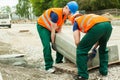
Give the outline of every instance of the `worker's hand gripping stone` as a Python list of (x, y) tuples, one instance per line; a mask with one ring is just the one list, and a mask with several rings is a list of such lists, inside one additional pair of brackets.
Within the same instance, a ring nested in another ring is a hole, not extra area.
[(92, 60), (94, 57), (95, 59), (95, 57), (97, 53), (96, 49), (92, 49), (92, 52), (88, 54), (88, 60)]
[[(52, 43), (52, 48), (53, 50), (57, 51), (56, 45), (55, 42), (54, 43)], [(54, 39), (56, 39), (56, 34)], [(54, 40), (55, 41), (55, 40)]]
[(56, 51), (57, 51), (56, 44), (54, 43), (52, 43), (52, 49)]

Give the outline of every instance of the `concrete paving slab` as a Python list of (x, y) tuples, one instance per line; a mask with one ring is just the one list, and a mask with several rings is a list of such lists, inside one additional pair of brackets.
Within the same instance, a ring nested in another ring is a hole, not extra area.
[[(56, 37), (56, 42), (55, 42), (57, 46), (57, 50), (72, 62), (76, 64), (76, 47), (74, 43), (72, 28), (72, 26), (68, 25), (70, 26), (65, 26), (64, 25), (63, 30), (62, 32), (57, 34)], [(120, 61), (119, 44), (117, 43), (120, 43), (120, 36), (117, 34), (119, 33), (118, 29), (120, 29), (118, 26), (113, 26), (113, 31), (110, 39), (108, 43), (109, 53), (109, 62)], [(91, 67), (98, 66), (99, 64), (99, 59), (97, 55), (96, 57), (92, 62), (88, 62), (89, 67)], [(85, 34), (83, 33), (81, 33), (82, 38)]]
[(0, 80), (3, 80), (1, 72), (0, 73)]

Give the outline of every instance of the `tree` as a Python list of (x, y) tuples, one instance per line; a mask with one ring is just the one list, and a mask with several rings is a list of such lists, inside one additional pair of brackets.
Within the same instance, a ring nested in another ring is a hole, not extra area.
[(77, 1), (79, 5), (79, 9), (82, 10), (90, 10), (91, 6), (90, 8), (90, 1), (92, 0), (77, 0)]
[(69, 0), (30, 0), (31, 3), (33, 8), (33, 12), (36, 16), (40, 16), (46, 9), (53, 7), (61, 7), (65, 6), (68, 1), (71, 1)]
[(19, 0), (17, 5), (16, 6), (16, 10), (17, 8), (16, 13), (17, 14), (21, 17), (28, 18), (29, 20), (29, 12), (30, 4), (29, 0)]
[[(79, 6), (79, 10), (93, 11), (98, 10), (106, 9), (111, 8), (120, 8), (120, 0), (76, 0), (74, 1), (78, 1), (77, 2)], [(67, 3), (72, 0), (30, 0), (31, 3), (33, 8), (33, 11), (36, 16), (40, 16), (46, 9), (53, 7), (64, 7), (66, 4)]]
[(52, 5), (52, 0), (30, 0), (31, 3), (33, 8), (33, 13), (37, 16), (39, 16), (47, 9)]
[(120, 0), (77, 0), (78, 4), (80, 5), (79, 8), (81, 10), (91, 11), (98, 10), (106, 9), (113, 8), (120, 8)]
[(11, 11), (11, 8), (8, 6), (3, 6), (5, 7), (1, 7), (1, 12), (5, 13), (9, 13), (10, 15)]
[(53, 7), (63, 7), (71, 0), (59, 0), (61, 1), (57, 0), (53, 0)]

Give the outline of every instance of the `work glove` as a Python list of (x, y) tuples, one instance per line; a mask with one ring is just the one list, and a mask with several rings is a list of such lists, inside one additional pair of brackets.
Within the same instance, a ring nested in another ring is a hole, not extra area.
[(56, 44), (54, 43), (52, 43), (52, 49), (56, 51), (57, 51)]
[(88, 54), (88, 60), (93, 60), (91, 59), (95, 58), (97, 52), (96, 49), (92, 49), (92, 52)]

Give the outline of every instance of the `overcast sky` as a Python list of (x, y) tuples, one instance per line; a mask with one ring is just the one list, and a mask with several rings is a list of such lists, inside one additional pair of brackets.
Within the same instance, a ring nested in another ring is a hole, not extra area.
[(18, 0), (0, 0), (0, 6), (11, 6), (9, 7), (15, 6), (18, 2)]

